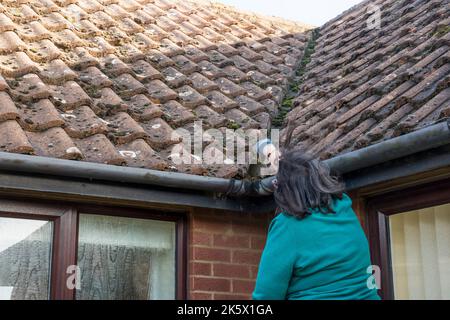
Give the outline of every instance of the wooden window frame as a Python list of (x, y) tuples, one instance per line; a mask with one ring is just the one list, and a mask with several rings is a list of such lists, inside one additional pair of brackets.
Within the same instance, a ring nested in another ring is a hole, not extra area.
[(75, 289), (69, 289), (66, 284), (68, 275), (66, 271), (68, 266), (77, 264), (79, 218), (80, 214), (114, 216), (174, 222), (176, 230), (175, 235), (176, 239), (175, 258), (175, 299), (184, 300), (187, 295), (187, 229), (186, 214), (179, 212), (159, 211), (126, 207), (114, 207), (78, 204), (74, 203), (55, 204), (39, 200), (26, 201), (0, 197), (0, 217), (53, 221), (53, 232), (52, 253), (50, 273), (50, 300), (75, 300)]
[(372, 263), (380, 267), (381, 275), (381, 287), (380, 294), (383, 299), (390, 300), (394, 300), (394, 287), (393, 280), (392, 261), (390, 251), (390, 243), (389, 216), (397, 214), (437, 206), (450, 203), (450, 179), (439, 181), (378, 195), (367, 200), (366, 220), (368, 223), (368, 234), (372, 260)]

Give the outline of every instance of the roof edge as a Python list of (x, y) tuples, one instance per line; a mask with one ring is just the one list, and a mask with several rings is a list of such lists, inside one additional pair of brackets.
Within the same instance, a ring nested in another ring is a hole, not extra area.
[(266, 22), (270, 25), (279, 26), (286, 28), (286, 31), (297, 32), (306, 32), (317, 27), (315, 26), (298, 21), (287, 19), (281, 17), (266, 15), (238, 8), (234, 6), (221, 3), (217, 0), (175, 0), (178, 2), (186, 2), (196, 4), (202, 4), (210, 6), (216, 9), (223, 10), (228, 13), (234, 16), (241, 16), (238, 18), (247, 17), (250, 21), (255, 22), (256, 20), (260, 23)]
[[(95, 163), (27, 155), (4, 152), (0, 152), (0, 171), (15, 172), (22, 172), (32, 174), (40, 174), (88, 179), (93, 180), (150, 185), (161, 187), (203, 191), (240, 197), (251, 196), (267, 196), (274, 192), (272, 181), (276, 178), (274, 176), (255, 181), (228, 179), (193, 175), (184, 173), (160, 171), (142, 168), (126, 167)], [(450, 144), (450, 120), (449, 120), (374, 145), (329, 159), (324, 161), (330, 168), (340, 174), (344, 174), (428, 150)]]

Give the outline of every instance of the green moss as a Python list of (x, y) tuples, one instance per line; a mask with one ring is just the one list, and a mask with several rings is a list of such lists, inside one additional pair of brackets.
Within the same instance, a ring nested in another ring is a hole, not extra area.
[(311, 61), (311, 56), (315, 50), (316, 41), (319, 36), (318, 28), (312, 31), (311, 36), (305, 48), (304, 52), (303, 57), (296, 72), (297, 80), (294, 81), (289, 85), (288, 92), (285, 96), (278, 111), (278, 115), (273, 119), (272, 124), (273, 128), (280, 128), (283, 124), (285, 118), (287, 114), (291, 111), (294, 106), (294, 100), (298, 95), (301, 85), (304, 80), (304, 75), (306, 71), (307, 66)]
[(227, 126), (228, 129), (236, 130), (240, 128), (240, 125), (238, 123), (234, 122), (229, 122)]
[(449, 32), (450, 32), (450, 26), (446, 25), (448, 26), (440, 25), (442, 26), (438, 26), (434, 33), (432, 34), (439, 38), (443, 37), (445, 35)]

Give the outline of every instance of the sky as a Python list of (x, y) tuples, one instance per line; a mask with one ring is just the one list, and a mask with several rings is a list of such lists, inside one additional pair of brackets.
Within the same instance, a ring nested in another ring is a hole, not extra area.
[(217, 0), (215, 1), (234, 6), (237, 8), (266, 15), (271, 15), (305, 23), (315, 26), (320, 26), (335, 17), (342, 12), (363, 1), (361, 0)]

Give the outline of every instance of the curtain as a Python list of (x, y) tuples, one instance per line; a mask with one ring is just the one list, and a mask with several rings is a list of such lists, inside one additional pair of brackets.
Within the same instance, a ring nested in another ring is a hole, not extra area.
[(48, 299), (49, 295), (50, 264), (51, 258), (52, 230), (52, 222), (33, 220), (6, 218), (0, 218), (0, 284), (1, 298), (8, 300), (43, 300)]
[(450, 204), (413, 211), (394, 215), (389, 217), (390, 227), (391, 253), (394, 283), (394, 293), (396, 299), (450, 299)]
[(164, 221), (81, 214), (79, 221), (78, 264), (81, 274), (81, 289), (77, 290), (76, 298), (82, 300), (100, 299), (105, 300), (118, 300), (175, 299), (175, 223)]

